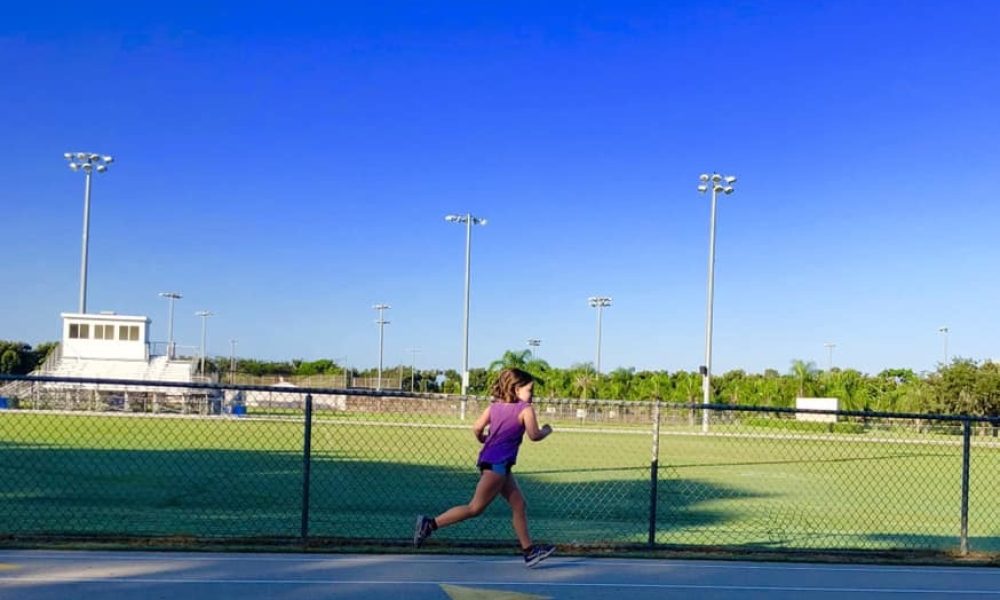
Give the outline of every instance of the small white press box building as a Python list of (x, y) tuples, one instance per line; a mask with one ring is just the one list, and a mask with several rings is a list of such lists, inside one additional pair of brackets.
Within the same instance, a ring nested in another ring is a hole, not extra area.
[(62, 356), (66, 358), (149, 361), (148, 331), (150, 322), (149, 317), (118, 315), (111, 313), (87, 314), (62, 313)]

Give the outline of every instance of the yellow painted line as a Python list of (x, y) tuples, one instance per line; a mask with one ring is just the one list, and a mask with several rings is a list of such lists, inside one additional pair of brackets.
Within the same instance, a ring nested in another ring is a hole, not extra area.
[(0, 563), (0, 571), (5, 571), (14, 570), (18, 568), (17, 565), (6, 563)]
[(489, 589), (474, 588), (444, 584), (439, 584), (443, 591), (448, 595), (451, 600), (550, 600), (550, 597)]

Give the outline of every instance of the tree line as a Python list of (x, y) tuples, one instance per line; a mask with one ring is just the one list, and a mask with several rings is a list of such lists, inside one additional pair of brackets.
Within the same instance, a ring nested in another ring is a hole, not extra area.
[[(795, 406), (795, 397), (837, 397), (843, 410), (1000, 416), (1000, 364), (957, 357), (948, 364), (940, 364), (935, 371), (919, 374), (908, 368), (887, 369), (873, 375), (850, 369), (819, 370), (812, 362), (794, 360), (785, 374), (771, 368), (759, 373), (748, 373), (739, 369), (713, 376), (710, 397), (711, 403), (789, 408)], [(621, 368), (598, 374), (591, 363), (579, 363), (566, 368), (553, 367), (527, 350), (510, 350), (485, 368), (471, 369), (468, 394), (485, 396), (499, 371), (506, 367), (520, 368), (537, 377), (536, 396), (545, 397), (634, 401), (659, 399), (663, 401), (688, 404), (702, 402), (702, 375), (691, 371), (658, 371)], [(377, 369), (355, 369), (330, 359), (277, 361), (237, 359), (236, 373), (258, 376), (306, 377), (316, 375), (347, 376), (348, 381), (370, 381), (377, 377)], [(399, 387), (404, 390), (455, 394), (461, 391), (461, 375), (457, 370), (416, 369), (400, 364), (383, 369), (383, 387)], [(33, 348), (26, 343), (0, 340), (0, 374), (26, 374), (39, 367), (57, 343), (47, 342)], [(219, 374), (228, 374), (232, 365), (227, 357), (206, 358), (206, 370)]]

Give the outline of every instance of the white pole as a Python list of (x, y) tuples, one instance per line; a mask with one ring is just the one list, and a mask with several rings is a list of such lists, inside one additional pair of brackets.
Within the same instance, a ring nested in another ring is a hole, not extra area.
[(91, 179), (92, 175), (90, 169), (85, 170), (85, 191), (82, 246), (80, 291), (79, 302), (79, 313), (86, 314), (87, 294), (88, 251), (89, 237), (90, 202), (91, 190)]
[(707, 433), (709, 422), (709, 413), (706, 406), (710, 404), (712, 364), (712, 342), (713, 320), (715, 248), (717, 203), (717, 193), (721, 191), (728, 195), (733, 192), (733, 184), (737, 178), (733, 176), (722, 176), (714, 172), (711, 176), (704, 174), (700, 176), (701, 183), (698, 187), (699, 192), (706, 193), (711, 186), (710, 233), (709, 247), (706, 328), (705, 361), (702, 367), (703, 383), (703, 406), (702, 423), (702, 431)]
[(467, 213), (465, 217), (466, 223), (466, 250), (465, 273), (464, 308), (464, 318), (463, 335), (464, 339), (463, 350), (463, 367), (461, 392), (463, 396), (467, 394), (467, 390), (469, 385), (469, 324), (470, 302), (471, 264), (471, 233), (473, 216)]

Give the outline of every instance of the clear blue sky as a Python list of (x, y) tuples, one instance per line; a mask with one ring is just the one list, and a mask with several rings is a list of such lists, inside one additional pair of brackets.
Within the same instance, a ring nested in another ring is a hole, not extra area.
[(210, 308), (209, 352), (227, 355), (234, 337), (241, 355), (269, 359), (342, 357), (359, 368), (377, 364), (378, 335), (372, 303), (389, 303), (385, 361), (410, 363), (408, 348), (419, 347), (418, 367), (458, 368), (461, 364), (464, 230), (443, 220), (444, 214), (469, 211), (490, 221), (473, 234), (471, 366), (482, 366), (531, 337), (543, 339), (539, 355), (558, 366), (593, 360), (596, 318), (587, 296), (613, 296), (604, 318), (603, 365), (690, 371), (703, 362), (710, 201), (696, 191), (698, 173), (715, 170), (740, 176), (735, 194), (719, 199), (713, 370), (787, 371), (793, 358), (827, 364), (826, 342), (835, 342), (834, 364), (874, 373), (888, 366), (932, 370), (943, 355), (941, 325), (950, 327), (949, 353), (980, 360), (1000, 357), (996, 173), (1000, 172), (1000, 36), (1000, 3), (993, 1), (441, 2), (21, 3), (0, 19), (0, 133), (8, 151), (0, 165), (0, 212), (4, 269), (0, 291), (0, 338), (36, 343), (59, 338), (59, 312), (77, 310), (84, 177), (67, 169), (62, 153), (79, 150), (113, 154), (117, 163), (93, 185), (88, 308), (151, 316), (153, 340), (165, 340), (167, 304), (156, 292), (180, 290), (175, 331), (179, 343), (198, 344), (198, 309)]

